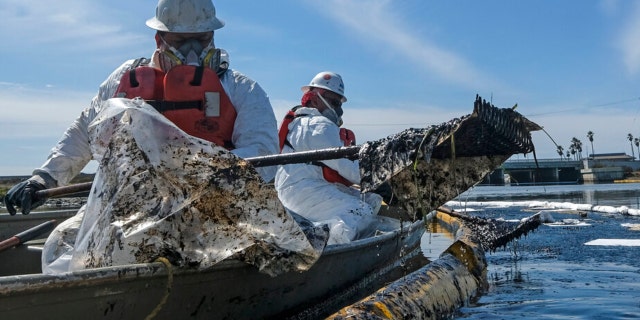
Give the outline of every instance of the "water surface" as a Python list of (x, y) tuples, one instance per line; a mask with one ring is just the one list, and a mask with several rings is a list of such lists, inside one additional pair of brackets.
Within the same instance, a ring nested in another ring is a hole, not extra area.
[[(584, 243), (597, 239), (640, 239), (640, 229), (634, 229), (633, 225), (640, 225), (640, 217), (608, 212), (580, 212), (572, 210), (548, 208), (555, 221), (579, 222), (588, 226), (542, 226), (532, 233), (512, 243), (503, 250), (487, 254), (489, 289), (476, 302), (459, 310), (455, 319), (640, 319), (640, 247), (616, 246), (589, 246)], [(544, 209), (528, 206), (527, 201), (546, 201), (553, 203), (595, 204), (603, 206), (638, 208), (640, 193), (640, 184), (600, 184), (594, 185), (503, 187), (476, 187), (462, 194), (457, 200), (470, 201), (482, 201), (482, 205), (474, 208), (473, 214), (489, 218), (519, 219)], [(504, 204), (513, 201), (512, 205)]]

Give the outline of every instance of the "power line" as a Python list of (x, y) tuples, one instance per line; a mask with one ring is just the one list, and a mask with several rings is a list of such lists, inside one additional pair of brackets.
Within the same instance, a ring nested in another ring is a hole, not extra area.
[(433, 124), (423, 123), (397, 123), (393, 124), (383, 123), (375, 124), (369, 123), (367, 124), (351, 123), (350, 122), (349, 126), (368, 126), (366, 127), (388, 126), (429, 126)]
[[(583, 110), (586, 108), (590, 109), (595, 108), (599, 108), (614, 105), (622, 104), (636, 101), (640, 101), (640, 97), (636, 97), (638, 98), (634, 98), (616, 101), (600, 104), (590, 106), (580, 107), (549, 112), (544, 113), (530, 114), (524, 116), (529, 117), (533, 117), (561, 113)], [(380, 127), (403, 126), (422, 126), (438, 125), (436, 124), (431, 124), (422, 122), (420, 123), (350, 123), (349, 126), (356, 127), (354, 126), (367, 127)]]
[(590, 109), (593, 108), (598, 108), (603, 107), (620, 104), (627, 103), (635, 101), (640, 101), (640, 97), (636, 98), (635, 98), (623, 100), (612, 102), (601, 104), (590, 106), (581, 107), (561, 110), (550, 112), (526, 115), (530, 117), (546, 115), (553, 114), (583, 110), (586, 108)]

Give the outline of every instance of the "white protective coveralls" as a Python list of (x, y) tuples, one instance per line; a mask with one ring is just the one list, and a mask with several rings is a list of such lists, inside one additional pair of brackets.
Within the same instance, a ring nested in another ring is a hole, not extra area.
[[(242, 158), (278, 154), (277, 122), (267, 94), (258, 83), (239, 72), (229, 68), (220, 79), (222, 85), (235, 108), (237, 113), (232, 139), (235, 149), (231, 152)], [(48, 173), (58, 184), (46, 181), (46, 188), (67, 185), (86, 165), (92, 158), (87, 129), (89, 125), (100, 111), (102, 102), (113, 97), (125, 72), (129, 70), (135, 60), (129, 60), (116, 69), (101, 85), (97, 95), (93, 98), (89, 107), (84, 110), (71, 126), (67, 129), (62, 138), (52, 150), (47, 160), (42, 167), (34, 170), (33, 174), (44, 172)], [(272, 180), (276, 172), (276, 167), (263, 167), (257, 169), (262, 178), (268, 182)], [(151, 59), (150, 66), (157, 67), (154, 63), (157, 51)], [(228, 59), (227, 53), (223, 51), (222, 57)]]
[[(232, 139), (235, 148), (232, 153), (242, 158), (274, 154), (278, 154), (277, 122), (267, 95), (257, 82), (230, 68), (220, 78), (221, 83), (237, 112)], [(89, 132), (89, 126), (103, 108), (104, 102), (113, 97), (118, 87), (123, 74), (129, 70), (135, 60), (129, 60), (113, 71), (100, 86), (97, 94), (89, 105), (66, 131), (61, 139), (51, 152), (46, 162), (33, 172), (34, 176), (43, 171), (56, 181), (44, 181), (47, 188), (67, 185), (86, 165), (91, 160), (97, 160), (92, 153)], [(84, 207), (77, 216), (69, 219), (57, 226), (48, 239), (49, 245), (43, 254), (43, 273), (66, 272), (68, 261), (60, 255), (73, 249), (74, 242), (83, 217)], [(276, 167), (256, 168), (263, 181), (271, 181), (275, 175)], [(151, 60), (150, 66), (157, 67), (154, 62), (158, 53), (156, 50)], [(225, 51), (222, 57), (229, 58)]]
[[(324, 179), (321, 166), (312, 164), (286, 164), (278, 167), (275, 180), (275, 185), (280, 199), (286, 208), (318, 224), (327, 224), (330, 229), (330, 236), (328, 244), (335, 244), (346, 243), (355, 239), (374, 222), (374, 217), (377, 213), (381, 205), (382, 197), (374, 193), (361, 194), (358, 189), (338, 183), (331, 183)], [(281, 153), (286, 153), (345, 146), (339, 136), (339, 128), (334, 122), (323, 116), (316, 108), (300, 107), (295, 112), (296, 116), (290, 124), (287, 139), (291, 146), (285, 144)], [(327, 166), (335, 170), (344, 178), (355, 184), (359, 184), (360, 180), (359, 162), (346, 159), (323, 160), (322, 162)]]

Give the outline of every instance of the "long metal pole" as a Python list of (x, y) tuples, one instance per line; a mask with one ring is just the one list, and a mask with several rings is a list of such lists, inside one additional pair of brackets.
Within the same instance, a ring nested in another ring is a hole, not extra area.
[[(362, 146), (349, 146), (347, 147), (342, 147), (322, 149), (299, 152), (246, 158), (244, 160), (250, 163), (255, 167), (262, 167), (297, 163), (301, 163), (334, 159), (346, 158), (354, 160), (358, 158), (358, 154)], [(36, 197), (40, 199), (44, 199), (56, 196), (65, 195), (82, 192), (86, 192), (91, 190), (92, 182), (85, 182), (66, 186), (41, 190), (36, 192)]]

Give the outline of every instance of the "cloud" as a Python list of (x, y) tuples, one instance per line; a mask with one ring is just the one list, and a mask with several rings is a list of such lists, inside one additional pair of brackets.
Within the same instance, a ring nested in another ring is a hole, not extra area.
[(630, 133), (635, 137), (640, 135), (634, 128), (638, 128), (638, 119), (637, 114), (631, 114), (623, 109), (611, 107), (594, 110), (585, 110), (581, 112), (551, 113), (535, 116), (528, 116), (529, 119), (543, 126), (546, 132), (535, 132), (532, 136), (539, 158), (553, 158), (557, 156), (556, 149), (554, 142), (567, 150), (573, 137), (583, 142), (584, 155), (593, 152), (586, 134), (591, 130), (594, 134), (593, 147), (596, 153), (606, 153), (625, 152), (631, 156), (630, 144), (626, 137)]
[[(414, 63), (416, 67), (426, 70), (429, 74), (436, 75), (445, 81), (469, 88), (486, 90), (504, 86), (494, 79), (483, 75), (481, 71), (461, 55), (442, 47), (415, 33), (415, 29), (406, 25), (402, 15), (393, 9), (397, 7), (396, 2), (389, 0), (383, 0), (367, 1), (365, 11), (361, 1), (351, 1), (334, 0), (313, 3), (323, 8), (317, 12), (323, 12), (346, 27), (345, 29), (356, 33), (359, 40), (375, 44), (376, 47), (383, 47)], [(323, 10), (330, 7), (332, 10)]]
[(0, 135), (6, 139), (26, 139), (34, 137), (59, 137), (63, 132), (89, 103), (95, 92), (88, 92), (66, 91), (55, 88), (48, 88), (36, 89), (13, 83), (0, 82), (0, 109), (4, 111), (0, 123)]
[(624, 63), (628, 70), (629, 74), (633, 75), (637, 74), (640, 70), (640, 3), (636, 2), (633, 2), (633, 6), (628, 17), (627, 17), (619, 36), (618, 45), (621, 51)]
[[(0, 143), (4, 150), (0, 155), (0, 176), (15, 175), (28, 175), (45, 161), (51, 149), (60, 138), (66, 129), (89, 103), (95, 92), (82, 92), (62, 90), (55, 87), (46, 86), (42, 88), (34, 88), (16, 83), (0, 82), (0, 109), (2, 113), (0, 120)], [(92, 172), (96, 169), (91, 169), (85, 172)]]
[[(3, 0), (0, 4), (0, 36), (5, 44), (0, 51), (4, 52), (13, 51), (23, 52), (35, 48), (47, 49), (53, 44), (64, 44), (60, 46), (55, 46), (55, 52), (75, 52), (82, 51), (117, 50), (133, 46), (148, 37), (123, 30), (124, 22), (118, 21), (117, 18), (124, 19), (124, 14), (114, 13), (115, 9), (103, 6), (104, 2), (76, 0), (56, 1), (21, 0)], [(71, 42), (75, 45), (67, 45)]]

